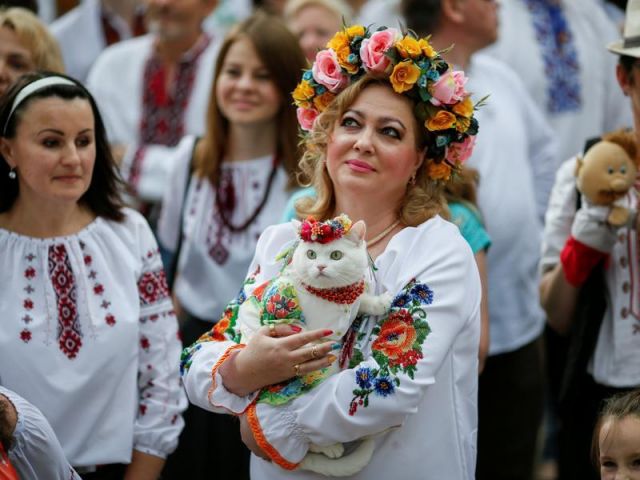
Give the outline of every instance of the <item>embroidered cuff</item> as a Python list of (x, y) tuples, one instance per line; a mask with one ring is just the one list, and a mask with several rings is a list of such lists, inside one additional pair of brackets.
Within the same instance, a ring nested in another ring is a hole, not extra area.
[(223, 408), (232, 414), (237, 415), (244, 413), (247, 408), (253, 403), (259, 392), (255, 392), (249, 395), (242, 397), (238, 396), (227, 390), (224, 386), (222, 377), (218, 371), (220, 366), (237, 350), (245, 347), (244, 343), (229, 347), (223, 354), (212, 369), (211, 376), (212, 383), (208, 393), (208, 401), (214, 407)]
[(253, 403), (247, 410), (247, 419), (256, 441), (265, 453), (280, 467), (287, 470), (294, 470), (306, 455), (309, 441), (295, 422), (295, 416), (286, 406), (274, 407), (261, 403)]
[(575, 287), (579, 287), (586, 281), (594, 267), (601, 261), (607, 258), (608, 254), (601, 252), (582, 243), (570, 235), (560, 255), (560, 259), (565, 277), (568, 282)]

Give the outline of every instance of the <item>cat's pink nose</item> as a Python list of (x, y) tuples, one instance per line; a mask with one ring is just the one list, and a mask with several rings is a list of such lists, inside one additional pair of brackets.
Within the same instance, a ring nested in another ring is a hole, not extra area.
[(323, 272), (326, 268), (326, 266), (324, 265), (317, 265), (318, 270), (321, 272)]

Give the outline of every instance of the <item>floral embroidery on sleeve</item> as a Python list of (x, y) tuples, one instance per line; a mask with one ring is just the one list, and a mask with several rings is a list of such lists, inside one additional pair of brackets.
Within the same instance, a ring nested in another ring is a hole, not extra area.
[[(181, 356), (180, 372), (183, 376), (189, 369), (192, 363), (192, 357), (201, 347), (202, 343), (214, 341), (233, 341), (236, 343), (240, 343), (240, 332), (235, 330), (239, 307), (247, 299), (245, 291), (245, 288), (256, 283), (256, 279), (260, 271), (260, 265), (252, 274), (248, 276), (238, 294), (227, 306), (218, 322), (216, 322), (212, 329), (204, 334), (192, 345), (184, 349)], [(265, 286), (261, 285), (254, 290), (254, 295)]]
[(422, 344), (431, 330), (426, 320), (427, 315), (423, 307), (432, 303), (434, 295), (432, 290), (425, 284), (419, 283), (413, 278), (394, 299), (388, 318), (382, 318), (374, 328), (372, 334), (377, 336), (372, 345), (372, 355), (380, 368), (360, 367), (355, 372), (357, 388), (353, 390), (354, 396), (349, 405), (349, 414), (354, 416), (359, 406), (368, 407), (369, 397), (372, 393), (378, 396), (387, 397), (395, 393), (395, 388), (401, 384), (399, 374), (406, 374), (413, 380), (417, 367), (417, 362), (423, 357)]

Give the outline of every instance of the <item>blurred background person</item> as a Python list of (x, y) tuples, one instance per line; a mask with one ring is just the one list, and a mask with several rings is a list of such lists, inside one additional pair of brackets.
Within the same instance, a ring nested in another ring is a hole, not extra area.
[(0, 0), (0, 8), (4, 7), (5, 8), (15, 7), (19, 7), (27, 9), (37, 15), (38, 14), (39, 8), (37, 0)]
[(81, 4), (74, 8), (51, 23), (50, 28), (52, 33), (57, 39), (61, 47), (66, 68), (67, 74), (81, 81), (85, 81), (92, 64), (103, 50), (108, 46), (123, 40), (144, 34), (146, 30), (143, 21), (143, 14), (139, 0), (84, 0)]
[(325, 48), (327, 43), (335, 33), (343, 27), (343, 23), (351, 24), (351, 10), (344, 0), (288, 0), (284, 8), (284, 18), (288, 26), (298, 38), (302, 49), (308, 61), (313, 62), (318, 51)]
[(158, 215), (159, 205), (166, 188), (173, 165), (173, 149), (184, 135), (203, 135), (205, 128), (206, 108), (210, 92), (215, 60), (221, 39), (210, 35), (203, 30), (202, 23), (217, 5), (217, 0), (144, 0), (145, 14), (149, 34), (120, 42), (106, 49), (96, 61), (90, 72), (87, 83), (100, 107), (117, 163), (121, 165), (122, 173), (137, 207), (154, 223)]
[[(189, 135), (178, 145), (170, 184), (165, 193), (158, 231), (160, 243), (173, 256), (165, 264), (175, 265), (174, 302), (182, 323), (182, 338), (185, 346), (194, 342), (220, 319), (228, 302), (237, 295), (253, 257), (257, 240), (266, 227), (279, 222), (295, 179), (299, 157), (296, 111), (289, 98), (305, 65), (305, 59), (296, 38), (279, 18), (259, 11), (233, 29), (222, 45), (217, 61), (209, 104), (206, 130), (201, 139)], [(241, 442), (236, 420), (230, 416), (211, 413), (191, 405), (185, 416), (186, 426), (177, 451), (169, 460), (165, 473), (170, 479), (210, 479), (213, 454), (217, 478), (248, 479), (248, 451)]]
[(38, 70), (44, 70), (62, 73), (65, 69), (57, 42), (44, 25), (35, 14), (24, 8), (15, 7), (4, 9), (0, 8), (0, 97), (20, 75)]
[(0, 386), (0, 478), (4, 480), (13, 480), (3, 476), (2, 461), (2, 451), (6, 453), (6, 461), (10, 461), (17, 474), (16, 479), (80, 480), (79, 476), (69, 464), (65, 456), (61, 446), (51, 426), (40, 410), (19, 395), (12, 391)]
[(498, 35), (497, 2), (490, 0), (404, 0), (403, 5), (407, 26), (421, 35), (432, 34), (431, 42), (438, 51), (456, 45), (444, 58), (468, 73), (467, 87), (476, 103), (483, 95), (490, 95), (487, 104), (476, 113), (482, 129), (467, 165), (479, 171), (478, 202), (492, 243), (487, 255), (490, 338), (489, 354), (479, 384), (478, 463), (476, 474), (478, 479), (530, 480), (533, 475), (538, 434), (542, 419), (543, 383), (541, 336), (544, 325), (544, 314), (538, 302), (538, 265), (544, 214), (555, 171), (557, 154), (552, 133), (540, 109), (529, 95), (519, 78), (506, 64), (478, 52), (495, 41)]

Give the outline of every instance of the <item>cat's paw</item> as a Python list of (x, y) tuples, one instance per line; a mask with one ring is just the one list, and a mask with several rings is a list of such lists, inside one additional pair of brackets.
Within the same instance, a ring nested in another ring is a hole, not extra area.
[(318, 453), (322, 454), (329, 458), (338, 458), (342, 456), (344, 452), (344, 448), (341, 443), (337, 443), (332, 445), (326, 446), (321, 446), (314, 444), (309, 444), (309, 449), (311, 452)]

